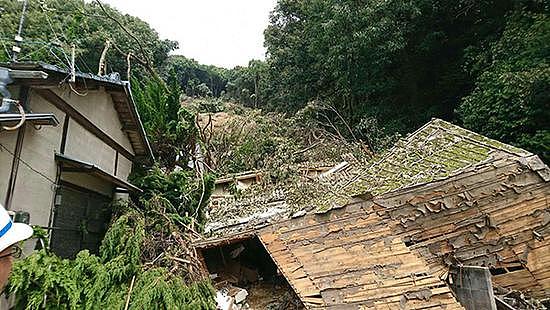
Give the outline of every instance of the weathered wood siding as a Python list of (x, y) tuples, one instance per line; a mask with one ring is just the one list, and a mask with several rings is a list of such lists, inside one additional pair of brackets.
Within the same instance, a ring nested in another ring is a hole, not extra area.
[(274, 260), (295, 291), (308, 308), (339, 309), (361, 309), (365, 308), (394, 309), (463, 309), (454, 298), (445, 283), (429, 273), (425, 263), (411, 252), (399, 238), (394, 236), (388, 226), (372, 209), (369, 203), (355, 203), (338, 210), (333, 210), (325, 214), (311, 214), (274, 224), (259, 231), (259, 237)]
[(550, 205), (548, 199), (550, 192), (550, 184), (543, 179), (547, 167), (537, 171), (517, 159), (505, 157), (482, 165), (448, 179), (419, 186), (384, 195), (376, 199), (378, 213), (391, 228), (395, 235), (401, 237), (412, 250), (427, 261), (431, 274), (437, 275), (446, 272), (448, 264), (459, 263), (466, 265), (483, 266), (491, 267), (494, 274), (493, 282), (498, 285), (530, 293), (538, 297), (549, 296), (550, 292), (550, 225)]

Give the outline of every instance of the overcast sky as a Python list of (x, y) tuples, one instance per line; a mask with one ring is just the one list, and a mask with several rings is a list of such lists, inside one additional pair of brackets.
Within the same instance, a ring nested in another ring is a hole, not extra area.
[(265, 51), (263, 44), (263, 31), (267, 25), (269, 13), (275, 6), (277, 0), (102, 0), (102, 2), (107, 3), (125, 13), (136, 16), (146, 21), (159, 33), (161, 38), (174, 40), (179, 42), (180, 49), (174, 54), (181, 54), (187, 57), (192, 58), (203, 64), (209, 64), (229, 68), (239, 65), (246, 65), (250, 59), (264, 59)]

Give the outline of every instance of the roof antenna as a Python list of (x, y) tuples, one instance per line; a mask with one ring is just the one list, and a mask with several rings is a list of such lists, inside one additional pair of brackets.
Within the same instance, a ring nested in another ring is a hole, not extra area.
[(24, 0), (22, 12), (19, 23), (18, 30), (17, 34), (16, 34), (14, 39), (15, 43), (12, 48), (12, 53), (13, 51), (12, 58), (12, 62), (16, 62), (17, 60), (17, 54), (21, 52), (21, 48), (20, 46), (23, 40), (22, 36), (21, 36), (23, 28), (24, 21), (25, 19), (25, 15), (27, 8), (28, 0)]

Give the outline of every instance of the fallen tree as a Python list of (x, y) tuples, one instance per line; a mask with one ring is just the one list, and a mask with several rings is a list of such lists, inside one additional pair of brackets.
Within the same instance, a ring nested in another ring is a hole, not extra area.
[(98, 255), (90, 254), (88, 250), (81, 251), (74, 259), (61, 259), (44, 248), (15, 264), (8, 291), (16, 295), (16, 309), (148, 309), (152, 308), (171, 309), (215, 309), (213, 288), (202, 270), (190, 245), (192, 236), (197, 233), (191, 227), (179, 222), (182, 218), (170, 212), (171, 203), (161, 196), (157, 195), (147, 201), (146, 205), (151, 210), (145, 211), (132, 204), (118, 205), (118, 215), (107, 232)]
[(90, 254), (88, 250), (83, 250), (73, 259), (61, 259), (44, 248), (15, 264), (8, 291), (16, 295), (16, 309), (150, 309), (154, 308), (167, 309), (215, 309), (214, 292), (209, 280), (202, 271), (196, 258), (196, 254), (190, 246), (193, 236), (197, 234), (192, 228), (182, 222), (182, 217), (170, 212), (173, 207), (168, 200), (157, 194), (146, 202), (147, 212), (131, 203), (117, 206), (118, 214), (106, 234), (98, 255)]

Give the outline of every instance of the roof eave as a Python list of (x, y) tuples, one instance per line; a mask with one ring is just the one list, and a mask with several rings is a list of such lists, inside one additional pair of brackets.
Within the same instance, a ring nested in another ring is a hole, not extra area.
[[(152, 163), (155, 159), (148, 139), (133, 98), (129, 81), (114, 80), (110, 78), (89, 73), (76, 72), (75, 74), (77, 78), (97, 82), (99, 85), (107, 87), (111, 89), (118, 89), (125, 94), (127, 104), (139, 136), (142, 145), (145, 152), (142, 154), (136, 154), (136, 158), (140, 158), (148, 163)], [(17, 62), (15, 63), (0, 63), (0, 66), (6, 67), (11, 69), (26, 70), (43, 70), (51, 73), (48, 79), (43, 79), (39, 82), (41, 86), (45, 86), (49, 85), (54, 86), (59, 84), (58, 80), (61, 75), (66, 75), (71, 74), (69, 70), (53, 65), (42, 62)], [(16, 80), (15, 83), (24, 83), (26, 82)], [(31, 87), (33, 85), (31, 81)]]

